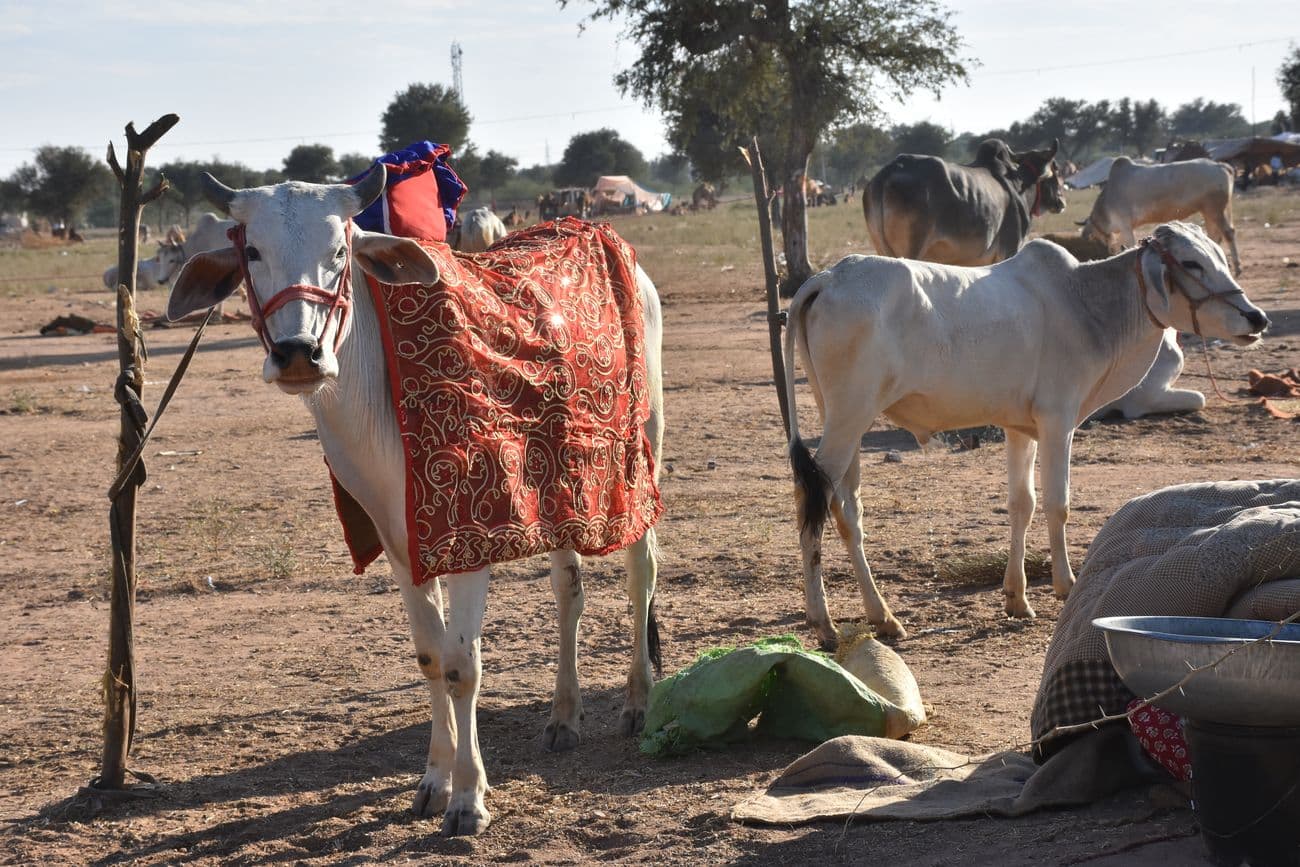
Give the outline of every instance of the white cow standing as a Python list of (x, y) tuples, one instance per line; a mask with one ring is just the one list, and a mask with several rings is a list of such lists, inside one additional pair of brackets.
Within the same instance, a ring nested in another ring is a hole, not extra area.
[[(489, 569), (446, 576), (449, 611), (444, 615), (439, 579), (416, 587), (408, 560), (403, 448), (391, 400), (377, 314), (364, 287), (353, 296), (351, 317), (334, 316), (328, 286), (337, 294), (350, 257), (355, 274), (363, 270), (385, 283), (435, 283), (439, 277), (435, 262), (416, 241), (351, 228), (350, 242), (344, 226), (383, 192), (386, 172), (382, 164), (354, 186), (289, 183), (234, 191), (205, 175), (207, 197), (245, 227), (250, 286), (267, 315), (263, 380), (302, 398), (314, 416), (322, 447), (337, 480), (367, 512), (377, 528), (408, 613), (419, 667), (430, 688), (433, 722), (426, 771), (414, 798), (413, 811), (425, 817), (442, 811), (445, 835), (481, 833), (491, 820), (483, 799), (488, 786), (479, 752), (475, 714), (481, 676), (480, 636), (489, 582)], [(560, 614), (560, 653), (552, 711), (542, 739), (549, 750), (576, 747), (582, 710), (577, 677), (577, 625), (584, 605), (579, 556), (570, 550), (551, 553), (551, 581)], [(652, 676), (650, 643), (653, 593), (656, 580), (655, 533), (652, 529), (625, 551), (628, 591), (633, 607), (633, 657), (619, 729), (628, 736), (642, 729)], [(176, 279), (167, 312), (174, 319), (215, 304), (241, 282), (240, 258), (235, 248), (225, 248), (193, 256)], [(646, 363), (652, 407), (645, 431), (658, 463), (662, 439), (661, 309), (654, 285), (638, 267), (637, 279), (644, 310)]]
[(1235, 237), (1231, 204), (1234, 174), (1232, 168), (1223, 163), (1203, 158), (1165, 164), (1139, 165), (1127, 157), (1118, 157), (1111, 164), (1106, 183), (1083, 225), (1083, 237), (1095, 238), (1113, 246), (1116, 237), (1124, 248), (1136, 244), (1134, 229), (1139, 226), (1184, 219), (1199, 212), (1205, 221), (1206, 231), (1217, 244), (1227, 240), (1232, 257), (1234, 274), (1240, 274), (1241, 268)]
[(1113, 258), (1084, 265), (1050, 242), (1033, 241), (1012, 258), (991, 267), (967, 268), (877, 257), (852, 256), (807, 280), (789, 306), (785, 352), (787, 397), (794, 408), (794, 348), (796, 343), (825, 425), (815, 459), (800, 439), (796, 412), (791, 412), (790, 456), (794, 470), (808, 621), (824, 644), (833, 645), (838, 637), (827, 607), (821, 573), (821, 534), (828, 513), (833, 515), (848, 548), (871, 624), (884, 636), (905, 637), (905, 631), (879, 593), (864, 555), (858, 455), (860, 439), (881, 413), (924, 443), (939, 430), (993, 424), (1006, 430), (1011, 548), (1003, 585), (1008, 615), (1034, 617), (1026, 596), (1025, 535), (1034, 509), (1033, 466), (1041, 446), (1042, 482), (1051, 551), (1053, 587), (1058, 596), (1067, 597), (1074, 582), (1066, 546), (1065, 527), (1069, 506), (1069, 464), (1074, 428), (1099, 407), (1127, 392), (1147, 374), (1168, 326), (1250, 346), (1259, 340), (1269, 321), (1231, 277), (1222, 250), (1194, 225), (1175, 223), (1158, 227), (1151, 242)]

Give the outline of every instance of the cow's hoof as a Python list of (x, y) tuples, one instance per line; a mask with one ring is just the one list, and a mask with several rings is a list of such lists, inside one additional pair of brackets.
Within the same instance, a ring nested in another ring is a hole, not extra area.
[(545, 728), (543, 734), (543, 745), (546, 750), (554, 752), (562, 752), (576, 748), (580, 740), (579, 732), (567, 723), (562, 721), (551, 721)]
[(819, 647), (823, 652), (832, 653), (838, 648), (839, 637), (837, 628), (829, 621), (817, 622), (810, 621), (809, 624), (818, 640)]
[(890, 615), (886, 620), (880, 623), (870, 623), (873, 629), (877, 638), (897, 640), (903, 640), (907, 638), (907, 631), (902, 625), (894, 616)]
[(412, 812), (417, 816), (423, 818), (430, 818), (445, 811), (451, 794), (450, 778), (444, 778), (435, 771), (431, 770), (426, 773), (417, 788), (412, 805)]
[(1008, 597), (1005, 608), (1007, 615), (1013, 618), (1022, 619), (1033, 619), (1037, 617), (1036, 613), (1025, 598)]
[(620, 715), (619, 730), (623, 737), (632, 737), (637, 735), (644, 729), (645, 719), (645, 708), (625, 707)]
[(1054, 584), (1053, 588), (1054, 594), (1058, 599), (1063, 600), (1068, 599), (1076, 581), (1072, 578), (1068, 582), (1060, 585)]
[(450, 806), (445, 813), (442, 828), (442, 836), (473, 836), (481, 833), (490, 825), (491, 817), (484, 805), (480, 802), (466, 804), (462, 806)]

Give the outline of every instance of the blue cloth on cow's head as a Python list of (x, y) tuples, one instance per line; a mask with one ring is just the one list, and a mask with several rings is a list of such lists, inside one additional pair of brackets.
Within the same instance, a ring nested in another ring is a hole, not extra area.
[[(451, 151), (449, 145), (420, 140), (400, 150), (382, 155), (375, 161), (385, 163), (387, 170), (386, 193), (354, 218), (356, 225), (365, 230), (442, 241), (455, 222), (457, 209), (468, 189), (447, 161)], [(346, 181), (353, 184), (363, 176), (363, 172)]]

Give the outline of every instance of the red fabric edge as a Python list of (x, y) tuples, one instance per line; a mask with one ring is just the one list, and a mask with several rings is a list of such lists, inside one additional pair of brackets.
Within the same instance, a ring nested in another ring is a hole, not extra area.
[(343, 531), (344, 539), (354, 566), (352, 574), (359, 575), (364, 574), (366, 567), (375, 561), (384, 551), (382, 544), (378, 543), (366, 551), (358, 551), (349, 528), (348, 522), (344, 520), (339, 495), (341, 486), (329, 465), (328, 458), (323, 458), (330, 476), (332, 500)]
[(389, 382), (390, 396), (395, 414), (401, 440), (404, 472), (405, 525), (407, 533), (408, 561), (410, 565), (412, 583), (416, 586), (426, 583), (431, 576), (427, 575), (419, 557), (417, 534), (412, 530), (416, 527), (413, 478), (413, 470), (410, 452), (406, 445), (406, 431), (401, 404), (400, 384), (394, 372), (397, 370), (395, 350), (387, 308), (383, 300), (381, 285), (372, 275), (366, 274), (366, 280), (371, 292), (372, 305), (375, 310), (384, 349), (386, 371)]

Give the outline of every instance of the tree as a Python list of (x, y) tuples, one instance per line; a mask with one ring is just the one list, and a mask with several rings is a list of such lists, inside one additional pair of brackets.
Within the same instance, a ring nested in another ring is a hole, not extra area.
[(1112, 140), (1119, 150), (1127, 152), (1131, 149), (1135, 141), (1134, 108), (1130, 97), (1125, 97), (1119, 100), (1107, 121)]
[(738, 159), (738, 148), (748, 147), (753, 136), (758, 135), (764, 143), (764, 160), (771, 166), (780, 166), (784, 140), (781, 123), (781, 107), (784, 95), (777, 68), (770, 55), (754, 53), (737, 44), (701, 61), (683, 74), (679, 87), (660, 95), (660, 105), (667, 122), (667, 138), (672, 147), (689, 158), (696, 178), (720, 186), (743, 167)]
[(649, 166), (649, 175), (652, 180), (662, 185), (673, 187), (681, 187), (688, 186), (692, 181), (690, 160), (686, 155), (679, 153), (666, 153), (651, 160)]
[(564, 186), (592, 186), (599, 175), (627, 175), (634, 178), (645, 177), (648, 173), (648, 165), (639, 150), (624, 140), (612, 129), (605, 128), (593, 132), (581, 133), (572, 137), (555, 171), (555, 183)]
[(1170, 124), (1173, 135), (1179, 138), (1201, 139), (1206, 138), (1225, 138), (1249, 135), (1251, 131), (1249, 123), (1241, 113), (1241, 106), (1235, 103), (1219, 103), (1204, 100), (1198, 97), (1191, 102), (1179, 106), (1170, 117)]
[(592, 19), (627, 19), (629, 39), (640, 46), (640, 57), (615, 77), (616, 85), (650, 105), (659, 104), (673, 125), (678, 119), (670, 109), (690, 87), (698, 91), (694, 96), (707, 103), (709, 80), (723, 82), (717, 92), (730, 95), (747, 70), (771, 71), (755, 81), (776, 91), (780, 99), (758, 109), (750, 100), (713, 102), (712, 113), (734, 127), (756, 131), (764, 108), (779, 121), (776, 146), (763, 148), (777, 185), (784, 183), (783, 236), (788, 272), (783, 289), (788, 293), (813, 274), (808, 254), (806, 205), (799, 180), (807, 174), (809, 158), (817, 141), (832, 127), (878, 116), (881, 89), (900, 97), (922, 86), (937, 91), (944, 84), (965, 77), (965, 68), (954, 56), (961, 42), (949, 22), (950, 12), (935, 0), (756, 0), (743, 4), (722, 0), (592, 0)]
[(1133, 106), (1133, 142), (1136, 153), (1140, 155), (1152, 152), (1168, 138), (1168, 119), (1165, 111), (1155, 98), (1144, 102), (1135, 102)]
[(941, 126), (928, 121), (923, 121), (910, 125), (903, 124), (894, 126), (890, 132), (894, 154), (906, 153), (939, 156), (945, 156), (950, 140), (949, 132)]
[(295, 146), (283, 162), (283, 173), (287, 179), (315, 183), (325, 183), (335, 180), (339, 173), (339, 165), (330, 146), (322, 144), (304, 145)]
[(161, 165), (159, 171), (169, 182), (168, 196), (180, 205), (183, 212), (185, 226), (189, 227), (192, 211), (196, 208), (205, 210), (210, 207), (204, 197), (201, 177), (204, 172), (208, 172), (223, 183), (234, 188), (252, 187), (276, 182), (280, 173), (274, 170), (258, 171), (238, 163), (227, 163), (215, 158), (207, 162), (187, 161), (175, 161)]
[(479, 168), (479, 183), (491, 193), (499, 189), (507, 183), (513, 175), (518, 164), (518, 160), (495, 150), (490, 150), (482, 157)]
[(1291, 131), (1291, 124), (1285, 111), (1277, 111), (1272, 120), (1270, 126), (1269, 134), (1275, 136), (1281, 133)]
[(27, 194), (19, 178), (20, 172), (16, 171), (8, 178), (0, 182), (0, 213), (20, 213), (25, 211), (29, 208)]
[(1284, 59), (1283, 65), (1279, 68), (1277, 81), (1283, 96), (1289, 105), (1290, 113), (1290, 129), (1300, 129), (1300, 47), (1292, 45), (1290, 54)]
[(395, 151), (420, 140), (429, 140), (450, 145), (455, 153), (467, 142), (471, 116), (454, 91), (437, 84), (414, 83), (394, 96), (381, 118), (382, 126), (380, 149), (386, 152)]
[(37, 150), (34, 163), (20, 167), (11, 178), (31, 208), (36, 214), (72, 227), (81, 221), (86, 207), (106, 190), (112, 178), (108, 168), (82, 148), (45, 145)]
[(339, 176), (344, 179), (353, 177), (360, 174), (370, 168), (374, 161), (374, 157), (355, 152), (340, 155), (337, 160)]

